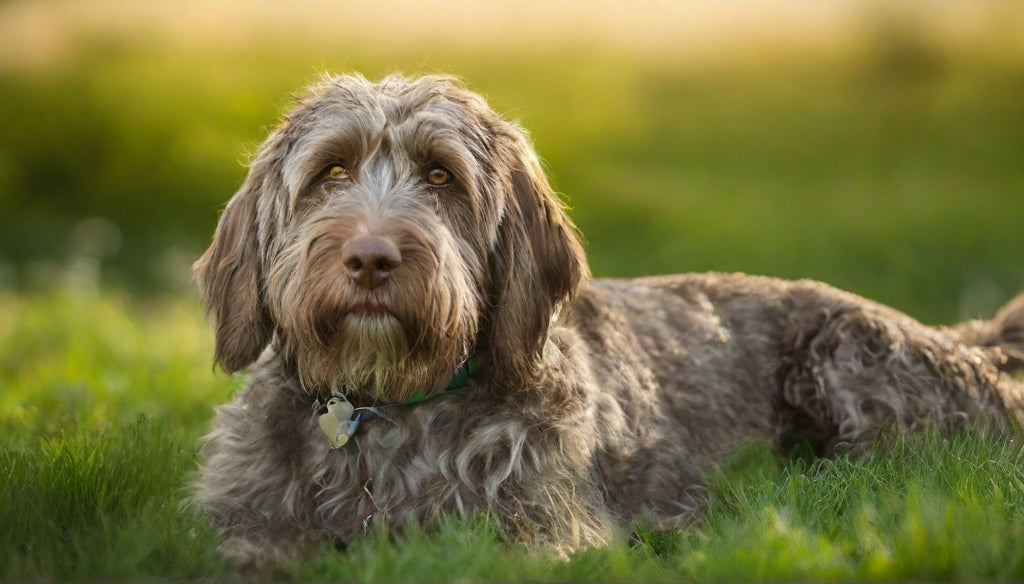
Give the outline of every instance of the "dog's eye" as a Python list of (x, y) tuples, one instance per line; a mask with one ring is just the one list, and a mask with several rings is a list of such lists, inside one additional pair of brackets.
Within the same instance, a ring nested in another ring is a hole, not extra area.
[(337, 180), (346, 180), (350, 178), (348, 169), (341, 165), (334, 164), (324, 170), (323, 175), (324, 179)]
[(444, 186), (450, 183), (452, 178), (450, 173), (446, 170), (440, 167), (434, 167), (427, 172), (426, 179), (429, 184), (433, 186)]

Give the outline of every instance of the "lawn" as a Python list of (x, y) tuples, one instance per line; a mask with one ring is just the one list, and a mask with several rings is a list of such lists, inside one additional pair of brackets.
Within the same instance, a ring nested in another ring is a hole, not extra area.
[[(822, 279), (895, 306), (931, 324), (986, 315), (1024, 287), (1024, 108), (1024, 54), (1020, 19), (1012, 12), (970, 36), (947, 40), (886, 22), (867, 33), (802, 49), (741, 46), (697, 59), (681, 49), (658, 50), (659, 35), (636, 50), (612, 44), (433, 46), (414, 34), (407, 44), (377, 50), (366, 33), (351, 42), (314, 35), (302, 42), (261, 44), (241, 34), (234, 45), (190, 44), (180, 23), (157, 35), (96, 28), (74, 36), (73, 49), (47, 61), (45, 51), (11, 53), (11, 36), (0, 43), (0, 433), (0, 580), (192, 579), (229, 577), (231, 570), (215, 552), (218, 537), (185, 501), (199, 443), (216, 406), (245, 382), (212, 367), (212, 333), (189, 281), (188, 265), (208, 243), (218, 211), (244, 176), (243, 162), (289, 104), (285, 96), (326, 70), (363, 72), (372, 78), (393, 70), (456, 73), (528, 130), (584, 236), (593, 272), (600, 277), (714, 269)], [(413, 530), (394, 541), (375, 533), (341, 553), (332, 549), (276, 575), (292, 579), (381, 581), (494, 580), (875, 580), (1024, 579), (1024, 446), (1019, 438), (978, 431), (950, 438), (928, 434), (880, 446), (862, 460), (779, 458), (765, 444), (750, 444), (712, 479), (702, 521), (683, 533), (629, 533), (607, 548), (578, 551), (565, 562), (502, 542), (487, 517), (445, 520), (436, 530)], [(0, 32), (22, 14), (0, 4)]]

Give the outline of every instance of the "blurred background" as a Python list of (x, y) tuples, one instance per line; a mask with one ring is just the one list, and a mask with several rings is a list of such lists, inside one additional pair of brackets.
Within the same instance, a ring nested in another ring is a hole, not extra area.
[(738, 1), (733, 2), (468, 0), (308, 1), (7, 0), (0, 3), (0, 287), (10, 299), (54, 289), (182, 298), (195, 303), (188, 267), (209, 242), (219, 211), (245, 176), (245, 161), (290, 104), (288, 96), (324, 72), (360, 71), (372, 79), (390, 72), (455, 74), (530, 131), (555, 183), (584, 234), (593, 272), (600, 276), (632, 276), (668, 272), (722, 270), (821, 279), (896, 306), (930, 323), (986, 314), (1024, 287), (1024, 3), (970, 0), (960, 2)]

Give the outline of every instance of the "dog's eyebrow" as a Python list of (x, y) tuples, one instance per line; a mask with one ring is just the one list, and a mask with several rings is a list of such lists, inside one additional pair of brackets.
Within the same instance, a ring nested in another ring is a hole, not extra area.
[(395, 129), (396, 143), (402, 145), (409, 157), (424, 163), (436, 163), (444, 166), (458, 177), (464, 178), (474, 176), (479, 170), (475, 147), (466, 140), (467, 132), (460, 127), (462, 123), (454, 122), (451, 117), (432, 112), (421, 112), (406, 119)]
[(354, 167), (381, 139), (385, 119), (380, 113), (361, 108), (345, 108), (336, 106), (323, 108), (303, 123), (304, 128), (284, 166), (284, 181), (292, 200), (306, 186), (311, 176), (330, 163), (342, 163)]

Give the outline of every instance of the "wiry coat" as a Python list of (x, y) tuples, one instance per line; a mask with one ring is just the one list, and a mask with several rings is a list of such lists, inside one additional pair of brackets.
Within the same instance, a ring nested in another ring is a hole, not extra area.
[[(952, 329), (928, 328), (901, 313), (815, 282), (720, 274), (592, 281), (574, 227), (554, 197), (525, 133), (493, 113), (482, 99), (448, 78), (387, 78), (375, 84), (353, 76), (325, 78), (302, 99), (256, 154), (248, 178), (222, 215), (213, 244), (194, 267), (200, 290), (216, 324), (216, 359), (228, 372), (254, 365), (246, 388), (217, 411), (217, 423), (205, 442), (194, 496), (214, 525), (229, 536), (224, 550), (240, 562), (261, 562), (294, 555), (321, 541), (349, 542), (376, 522), (396, 529), (412, 520), (428, 525), (443, 513), (491, 512), (510, 540), (567, 550), (603, 542), (636, 519), (662, 529), (685, 526), (699, 509), (702, 478), (743, 441), (767, 438), (783, 449), (806, 440), (823, 455), (860, 449), (882, 433), (912, 431), (929, 423), (950, 430), (973, 418), (1003, 427), (1022, 414), (1023, 387), (1003, 372), (1021, 364), (1024, 347), (1024, 295), (990, 321), (973, 321)], [(314, 409), (336, 391), (358, 406), (381, 406), (385, 416), (367, 415), (348, 445), (333, 450)], [(476, 367), (466, 388), (442, 392), (451, 376), (470, 359)], [(421, 390), (432, 395), (423, 402), (401, 405)]]

